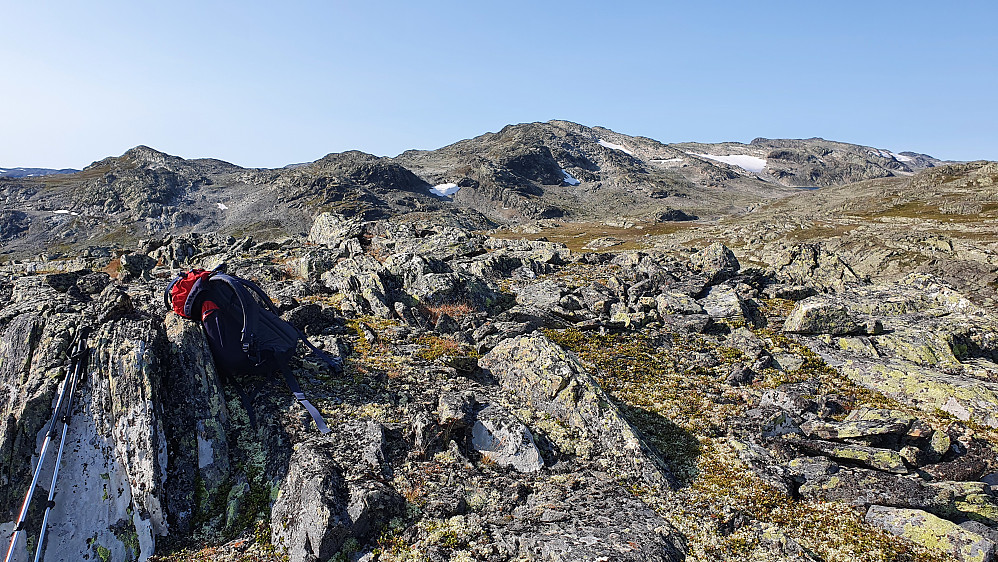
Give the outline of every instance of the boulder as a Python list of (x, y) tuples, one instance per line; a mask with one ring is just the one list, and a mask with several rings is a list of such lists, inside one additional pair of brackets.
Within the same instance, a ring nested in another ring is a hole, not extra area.
[(748, 320), (748, 315), (743, 300), (733, 288), (722, 286), (716, 286), (711, 288), (706, 296), (696, 301), (712, 319), (728, 321), (736, 325), (744, 325)]
[(472, 447), (486, 459), (503, 467), (510, 467), (520, 472), (535, 472), (544, 468), (544, 462), (529, 429), (513, 416), (501, 408), (490, 404), (478, 413), (472, 429)]
[(361, 233), (362, 225), (356, 218), (348, 218), (333, 213), (325, 212), (319, 214), (314, 220), (308, 236), (308, 241), (330, 247), (336, 247), (347, 239), (356, 237)]
[(479, 365), (493, 375), (505, 391), (526, 406), (542, 414), (547, 414), (580, 431), (595, 443), (595, 452), (603, 462), (626, 470), (656, 484), (671, 484), (672, 477), (664, 462), (644, 441), (637, 431), (621, 414), (617, 408), (576, 357), (542, 335), (529, 335), (504, 340), (479, 360)]
[(692, 268), (706, 276), (711, 284), (719, 283), (734, 276), (740, 270), (740, 264), (732, 251), (719, 242), (715, 242), (690, 256), (690, 261)]
[[(850, 443), (836, 443), (827, 441), (806, 439), (792, 441), (793, 445), (808, 455), (821, 454), (837, 460), (841, 462), (864, 466), (878, 470), (899, 474), (907, 474), (908, 470), (899, 452), (893, 450), (869, 447)], [(800, 428), (807, 432), (807, 423)]]
[(506, 559), (527, 560), (531, 559), (575, 561), (676, 562), (687, 559), (682, 549), (683, 540), (667, 521), (647, 506), (630, 491), (619, 485), (605, 482), (586, 473), (566, 477), (560, 485), (552, 481), (527, 496), (525, 505), (512, 510), (512, 526), (523, 530), (515, 534), (501, 533), (497, 538), (496, 548)]
[(902, 509), (875, 505), (870, 507), (865, 518), (866, 522), (883, 529), (895, 535), (903, 537), (927, 548), (951, 555), (962, 562), (992, 562), (998, 554), (996, 543), (970, 530), (963, 528), (956, 524), (923, 511), (915, 509)]
[(765, 261), (772, 264), (778, 278), (790, 284), (814, 287), (821, 291), (828, 290), (842, 290), (849, 284), (862, 280), (839, 256), (829, 251), (822, 244), (804, 243), (781, 249), (772, 255), (764, 256)]
[(786, 319), (783, 326), (783, 332), (806, 334), (829, 334), (838, 336), (867, 333), (865, 322), (857, 318), (843, 305), (816, 299), (812, 297), (798, 303)]
[(291, 562), (324, 562), (334, 556), (348, 539), (366, 540), (379, 526), (400, 512), (404, 505), (404, 499), (385, 483), (382, 475), (383, 442), (384, 437), (380, 430), (361, 421), (335, 426), (333, 435), (300, 443), (291, 458), (287, 475), (282, 483), (271, 513), (271, 527), (274, 545), (286, 554)]
[(865, 415), (858, 410), (854, 410), (844, 421), (838, 422), (831, 420), (811, 420), (803, 424), (801, 428), (807, 436), (823, 439), (845, 439), (893, 437), (897, 438), (905, 434), (912, 422), (911, 418), (905, 416), (899, 412), (895, 413), (882, 409), (883, 415), (875, 416), (868, 413)]
[(560, 286), (554, 281), (542, 281), (520, 288), (517, 292), (516, 301), (518, 304), (550, 309), (551, 308), (560, 305), (563, 292)]

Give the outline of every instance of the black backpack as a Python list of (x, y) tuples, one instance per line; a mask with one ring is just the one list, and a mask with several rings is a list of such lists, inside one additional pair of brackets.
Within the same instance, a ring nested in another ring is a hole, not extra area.
[(309, 413), (321, 434), (330, 432), (318, 410), (309, 402), (288, 366), (297, 349), (300, 340), (316, 355), (338, 373), (342, 371), (342, 360), (327, 355), (313, 345), (290, 323), (280, 318), (280, 313), (266, 294), (255, 282), (235, 276), (227, 275), (223, 264), (211, 271), (196, 269), (181, 274), (174, 278), (164, 292), (165, 304), (180, 316), (200, 322), (206, 335), (216, 368), (224, 379), (233, 383), (247, 411), (251, 424), (255, 427), (255, 419), (248, 396), (236, 381), (237, 377), (258, 376), (272, 377), (274, 373), (280, 371), (294, 396)]

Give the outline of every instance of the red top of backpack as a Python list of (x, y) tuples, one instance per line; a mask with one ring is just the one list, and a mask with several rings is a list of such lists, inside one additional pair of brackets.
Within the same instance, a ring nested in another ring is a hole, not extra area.
[(198, 281), (205, 281), (215, 272), (199, 269), (194, 269), (179, 276), (172, 282), (168, 288), (169, 299), (172, 310), (179, 315), (186, 318), (193, 318), (202, 311), (192, 311), (187, 302)]

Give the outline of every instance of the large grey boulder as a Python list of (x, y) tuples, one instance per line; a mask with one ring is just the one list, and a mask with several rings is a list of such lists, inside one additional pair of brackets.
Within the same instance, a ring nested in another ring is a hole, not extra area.
[(692, 268), (706, 276), (711, 284), (719, 283), (734, 276), (740, 270), (740, 264), (732, 251), (720, 242), (714, 242), (705, 248), (691, 255), (690, 260)]
[(843, 305), (823, 300), (817, 297), (812, 297), (796, 304), (784, 323), (783, 331), (792, 333), (809, 334), (829, 334), (838, 336), (867, 333), (867, 329), (864, 321), (853, 314)]
[(735, 289), (721, 285), (711, 288), (707, 295), (696, 301), (711, 319), (724, 320), (736, 325), (743, 325), (750, 322), (750, 316), (742, 299)]
[(480, 366), (492, 374), (511, 397), (538, 412), (549, 415), (577, 430), (594, 442), (594, 457), (602, 463), (625, 470), (655, 484), (670, 484), (671, 476), (664, 462), (644, 441), (638, 432), (623, 416), (575, 355), (568, 352), (542, 335), (526, 335), (502, 341), (478, 362)]
[(314, 220), (308, 236), (310, 242), (331, 247), (336, 247), (346, 240), (357, 236), (361, 233), (362, 227), (360, 221), (354, 218), (347, 218), (334, 213), (325, 212), (319, 214)]
[(333, 434), (299, 443), (290, 460), (289, 468), (271, 512), (271, 526), (274, 544), (288, 555), (291, 562), (324, 562), (335, 556), (349, 537), (365, 541), (383, 523), (399, 513), (404, 506), (404, 499), (384, 482), (390, 471), (385, 458), (384, 430), (377, 422), (357, 422), (335, 425)]
[(475, 423), (472, 427), (472, 447), (485, 458), (503, 467), (510, 467), (520, 472), (535, 472), (544, 468), (544, 462), (529, 429), (508, 412), (494, 405), (489, 405), (477, 414)]

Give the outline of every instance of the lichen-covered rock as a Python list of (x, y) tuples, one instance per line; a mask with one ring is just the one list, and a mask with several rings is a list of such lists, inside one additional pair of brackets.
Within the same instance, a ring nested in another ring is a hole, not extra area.
[(333, 247), (337, 246), (346, 239), (354, 237), (361, 233), (361, 225), (358, 220), (344, 217), (333, 213), (325, 212), (319, 214), (314, 220), (308, 236), (309, 241), (315, 243)]
[(521, 472), (534, 472), (544, 468), (544, 462), (529, 429), (509, 413), (493, 405), (489, 405), (477, 414), (475, 423), (472, 427), (472, 447), (486, 459), (504, 467), (511, 467)]
[(164, 482), (167, 464), (167, 440), (163, 424), (161, 388), (162, 349), (165, 344), (161, 325), (149, 318), (136, 318), (105, 325), (90, 338), (95, 351), (91, 368), (95, 382), (95, 392), (110, 407), (99, 416), (106, 435), (111, 435), (117, 457), (124, 467), (132, 488), (132, 506), (135, 512), (133, 520), (144, 554), (151, 554), (155, 546), (155, 537), (167, 534), (169, 526), (166, 520)]
[(506, 535), (498, 541), (497, 548), (517, 559), (536, 557), (543, 560), (606, 560), (664, 562), (677, 562), (686, 558), (682, 549), (681, 541), (667, 521), (643, 504), (639, 498), (617, 486), (609, 486), (595, 475), (585, 473), (569, 478), (563, 485), (547, 486), (530, 496), (524, 506), (513, 511), (515, 527), (522, 530), (515, 535)]
[(854, 410), (848, 419), (841, 422), (830, 420), (811, 420), (802, 424), (801, 428), (806, 435), (823, 439), (849, 439), (891, 436), (897, 437), (903, 435), (911, 425), (912, 419), (901, 415), (893, 414), (886, 414), (875, 419), (871, 416), (856, 413), (861, 410)]
[(690, 256), (690, 262), (693, 268), (707, 276), (711, 284), (719, 283), (734, 276), (740, 270), (740, 264), (732, 251), (719, 242), (715, 242)]
[(902, 474), (908, 473), (908, 469), (899, 453), (893, 450), (868, 447), (849, 443), (834, 443), (826, 441), (801, 439), (793, 443), (804, 452), (810, 455), (821, 454), (843, 462), (860, 465), (887, 472)]
[(721, 285), (711, 288), (707, 295), (696, 301), (712, 319), (725, 320), (736, 325), (744, 325), (750, 320), (743, 300), (733, 288)]
[(840, 501), (859, 506), (878, 505), (923, 509), (937, 513), (947, 513), (952, 510), (954, 497), (952, 492), (936, 489), (919, 480), (904, 476), (876, 470), (842, 467), (836, 464), (822, 464), (820, 470), (813, 469), (813, 463), (798, 464), (796, 470), (792, 462), (791, 469), (804, 481), (798, 490), (802, 497), (827, 501)]
[(556, 282), (550, 281), (544, 281), (532, 284), (519, 290), (516, 299), (517, 303), (524, 305), (534, 306), (540, 308), (550, 308), (559, 305), (562, 295), (562, 290)]
[(766, 261), (772, 265), (778, 277), (792, 284), (818, 288), (820, 290), (843, 290), (847, 285), (861, 280), (860, 276), (855, 273), (852, 268), (837, 255), (829, 251), (821, 244), (806, 243), (780, 249), (772, 255), (766, 256)]
[[(224, 492), (224, 484), (233, 477), (227, 432), (229, 428), (229, 415), (221, 385), (203, 332), (198, 324), (170, 312), (165, 318), (165, 330), (168, 343), (168, 364), (164, 382), (164, 407), (169, 414), (166, 418), (166, 429), (174, 438), (175, 445), (171, 452), (166, 485), (171, 528), (182, 533), (191, 532), (192, 516), (198, 511), (197, 500), (204, 505), (211, 505), (219, 501), (218, 494)], [(203, 486), (198, 499), (198, 486)]]
[(992, 562), (998, 553), (994, 542), (956, 524), (920, 510), (912, 509), (902, 509), (880, 506), (872, 506), (868, 511), (865, 519), (867, 523), (877, 526), (893, 534), (904, 537), (927, 548), (949, 554), (962, 562)]
[(533, 335), (504, 340), (479, 361), (480, 366), (490, 372), (510, 395), (533, 409), (551, 415), (572, 427), (582, 431), (599, 444), (599, 455), (607, 462), (627, 469), (656, 484), (670, 484), (671, 476), (665, 464), (653, 450), (645, 444), (638, 432), (624, 418), (577, 358), (543, 336)]
[(823, 301), (813, 297), (798, 303), (785, 321), (783, 331), (791, 333), (845, 335), (866, 333), (865, 323), (853, 316), (844, 305)]
[(703, 307), (692, 298), (686, 294), (673, 292), (666, 292), (655, 296), (656, 306), (660, 315), (673, 314), (679, 314), (683, 315), (704, 313)]
[(275, 545), (287, 553), (291, 562), (323, 562), (334, 556), (349, 538), (364, 540), (401, 510), (404, 503), (402, 497), (384, 482), (384, 429), (376, 424), (352, 423), (336, 427), (332, 435), (300, 443), (292, 455), (287, 473), (271, 512), (271, 528)]
[(123, 272), (130, 277), (139, 277), (145, 275), (156, 265), (156, 260), (143, 253), (137, 252), (125, 254), (120, 257), (120, 262)]
[(998, 427), (998, 384), (973, 378), (931, 369), (908, 363), (856, 359), (845, 361), (840, 367), (842, 372), (859, 383), (927, 411), (942, 410), (962, 420), (970, 420), (993, 427)]

